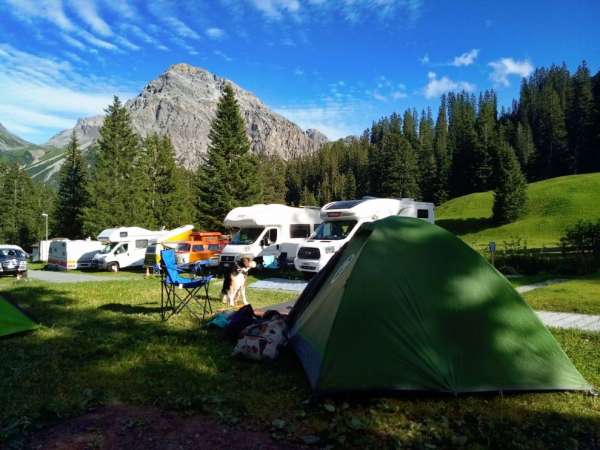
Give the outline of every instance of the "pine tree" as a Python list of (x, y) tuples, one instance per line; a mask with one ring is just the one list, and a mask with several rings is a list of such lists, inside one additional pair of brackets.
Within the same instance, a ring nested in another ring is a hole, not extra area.
[(442, 95), (434, 132), (434, 137), (433, 148), (436, 165), (436, 181), (433, 187), (432, 198), (433, 202), (437, 205), (444, 203), (449, 197), (449, 177), (451, 169), (451, 154), (449, 153), (448, 142), (447, 107), (446, 100), (446, 96)]
[(404, 137), (397, 134), (389, 134), (383, 138), (381, 145), (381, 156), (383, 164), (383, 169), (380, 175), (382, 181), (381, 186), (382, 190), (381, 195), (386, 197), (415, 198), (419, 197), (418, 174), (417, 165), (414, 152), (409, 143)]
[(422, 199), (426, 201), (433, 201), (435, 186), (437, 179), (437, 167), (434, 149), (434, 139), (433, 120), (429, 107), (426, 114), (423, 110), (419, 126), (419, 153), (420, 187)]
[(262, 155), (258, 157), (259, 163), (259, 169), (262, 187), (262, 202), (266, 204), (276, 203), (281, 204), (285, 204), (286, 186), (286, 165), (284, 160), (277, 155)]
[(211, 125), (209, 136), (210, 142), (207, 153), (198, 170), (198, 203), (199, 221), (203, 226), (213, 229), (223, 229), (222, 222), (226, 214), (235, 207), (259, 202), (262, 195), (257, 160), (250, 152), (250, 143), (247, 136), (244, 121), (241, 115), (234, 91), (230, 85), (226, 85), (217, 107), (216, 116)]
[(89, 204), (84, 210), (84, 232), (94, 235), (105, 228), (119, 226), (146, 226), (151, 216), (148, 209), (148, 175), (138, 137), (132, 129), (128, 112), (116, 96), (114, 101), (106, 110), (106, 115), (95, 151), (96, 161), (88, 186)]
[(568, 128), (569, 146), (576, 159), (576, 172), (581, 173), (594, 171), (594, 165), (599, 150), (594, 147), (594, 102), (592, 90), (592, 81), (585, 60), (578, 68), (571, 81), (571, 92), (569, 105), (567, 113), (567, 122)]
[(536, 149), (534, 144), (531, 130), (527, 122), (524, 123), (518, 122), (516, 130), (515, 143), (515, 151), (520, 163), (521, 167), (525, 169), (526, 173), (529, 173), (529, 168), (536, 155)]
[(495, 222), (501, 224), (513, 222), (521, 216), (525, 211), (527, 199), (527, 184), (514, 151), (507, 143), (502, 142), (497, 150), (498, 160), (498, 184), (494, 192), (493, 217)]
[(88, 174), (86, 164), (82, 157), (77, 138), (73, 130), (70, 141), (65, 151), (66, 157), (60, 170), (56, 209), (54, 215), (56, 219), (55, 232), (60, 236), (72, 239), (80, 239), (85, 237), (84, 228), (84, 210), (89, 205), (88, 186)]
[(194, 216), (191, 198), (185, 179), (186, 173), (176, 166), (174, 147), (169, 137), (152, 134), (142, 141), (143, 153), (148, 176), (147, 191), (149, 219), (148, 217), (148, 226), (152, 228), (173, 228), (193, 222)]

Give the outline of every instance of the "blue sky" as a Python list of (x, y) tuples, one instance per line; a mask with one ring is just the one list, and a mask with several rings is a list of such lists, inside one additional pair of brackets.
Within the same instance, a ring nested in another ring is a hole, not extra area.
[(465, 89), (476, 92), (490, 88), (497, 89), (501, 103), (508, 105), (517, 94), (520, 77), (528, 75), (534, 67), (565, 62), (572, 70), (585, 58), (594, 74), (600, 69), (600, 4), (597, 0), (459, 1), (409, 0), (176, 0), (140, 1), (126, 0), (0, 0), (0, 122), (13, 132), (33, 142), (41, 143), (57, 132), (74, 124), (77, 118), (100, 113), (115, 93), (125, 99), (135, 96), (146, 83), (175, 63), (188, 62), (230, 79), (258, 96), (269, 106), (305, 128), (316, 127), (332, 138), (361, 133), (374, 119), (410, 107), (437, 109), (439, 95), (449, 90)]

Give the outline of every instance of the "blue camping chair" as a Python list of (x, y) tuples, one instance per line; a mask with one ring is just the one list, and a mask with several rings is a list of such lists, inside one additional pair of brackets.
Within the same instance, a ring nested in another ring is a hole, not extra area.
[[(172, 249), (161, 250), (161, 316), (162, 320), (167, 320), (172, 316), (179, 313), (185, 308), (195, 317), (200, 318), (200, 315), (195, 311), (194, 304), (196, 304), (202, 308), (202, 319), (204, 319), (207, 312), (213, 313), (209, 295), (209, 284), (213, 277), (212, 275), (208, 275), (191, 278), (183, 276), (176, 263), (175, 251)], [(180, 295), (177, 289), (183, 289), (185, 293)]]

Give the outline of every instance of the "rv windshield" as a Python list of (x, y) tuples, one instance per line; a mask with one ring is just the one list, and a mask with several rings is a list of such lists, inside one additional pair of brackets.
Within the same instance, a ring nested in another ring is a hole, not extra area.
[(248, 245), (254, 243), (262, 233), (265, 227), (257, 227), (255, 228), (243, 228), (238, 231), (234, 234), (230, 244), (237, 245)]
[(321, 223), (309, 241), (320, 240), (341, 240), (347, 237), (357, 224), (357, 221), (349, 220), (345, 221), (328, 221)]
[(189, 252), (191, 248), (191, 245), (188, 243), (181, 243), (177, 245), (177, 252)]
[(107, 254), (111, 252), (119, 243), (109, 243), (105, 245), (100, 252), (100, 254)]

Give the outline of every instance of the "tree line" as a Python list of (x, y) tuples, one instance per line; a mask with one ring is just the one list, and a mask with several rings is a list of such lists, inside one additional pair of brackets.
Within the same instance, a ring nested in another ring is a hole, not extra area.
[(74, 134), (66, 150), (66, 159), (60, 170), (57, 192), (33, 182), (18, 165), (0, 165), (0, 239), (28, 246), (43, 236), (42, 212), (49, 212), (51, 235), (73, 238), (93, 237), (104, 228), (125, 225), (155, 228), (194, 223), (205, 229), (222, 229), (224, 216), (234, 207), (261, 202), (318, 206), (334, 200), (367, 196), (408, 197), (440, 204), (452, 198), (474, 192), (495, 190), (494, 217), (500, 223), (515, 220), (526, 207), (526, 182), (570, 174), (600, 171), (600, 73), (593, 77), (583, 62), (572, 75), (564, 65), (538, 69), (521, 83), (520, 98), (499, 112), (495, 91), (488, 90), (476, 96), (468, 92), (449, 93), (442, 96), (435, 120), (431, 110), (407, 109), (403, 114), (395, 113), (376, 121), (358, 137), (351, 137), (326, 144), (316, 151), (285, 161), (276, 155), (252, 154), (244, 122), (232, 88), (226, 86), (210, 130), (208, 150), (194, 171), (179, 167), (169, 136), (155, 134), (142, 138), (134, 132), (127, 110), (116, 97), (108, 108), (98, 142), (84, 157)]

